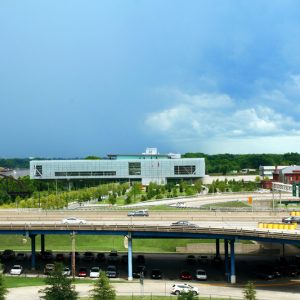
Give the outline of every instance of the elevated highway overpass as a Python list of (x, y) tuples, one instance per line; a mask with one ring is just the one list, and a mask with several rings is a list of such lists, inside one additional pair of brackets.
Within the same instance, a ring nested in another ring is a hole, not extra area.
[[(225, 264), (225, 268), (230, 275), (231, 282), (235, 284), (235, 254), (234, 245), (237, 240), (251, 240), (263, 242), (270, 242), (284, 244), (300, 244), (300, 233), (297, 229), (293, 230), (263, 229), (258, 227), (258, 221), (268, 222), (272, 221), (279, 222), (283, 216), (287, 216), (287, 212), (266, 211), (268, 212), (243, 212), (189, 211), (169, 211), (161, 212), (151, 211), (149, 217), (128, 217), (126, 211), (80, 211), (72, 212), (64, 210), (60, 211), (22, 211), (16, 210), (12, 211), (0, 211), (0, 234), (18, 234), (26, 236), (31, 239), (31, 266), (35, 269), (36, 253), (35, 237), (41, 234), (41, 250), (44, 251), (45, 247), (45, 242), (44, 238), (46, 234), (96, 235), (113, 235), (126, 236), (128, 239), (128, 279), (132, 280), (132, 240), (140, 238), (170, 238), (174, 239), (187, 238), (192, 238), (199, 239), (203, 238), (216, 240), (216, 256), (220, 256), (220, 239), (224, 239)], [(61, 219), (70, 216), (75, 216), (81, 218), (87, 219), (87, 224), (78, 226), (62, 225)], [(171, 226), (171, 223), (180, 220), (189, 220), (199, 226), (196, 227), (177, 227)]]

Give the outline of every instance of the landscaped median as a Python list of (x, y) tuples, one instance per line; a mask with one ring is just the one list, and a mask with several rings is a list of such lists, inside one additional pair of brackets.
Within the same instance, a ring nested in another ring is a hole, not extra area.
[(298, 226), (297, 223), (288, 224), (278, 223), (264, 223), (260, 222), (259, 224), (258, 222), (258, 228), (267, 229), (287, 230), (295, 230), (297, 227)]

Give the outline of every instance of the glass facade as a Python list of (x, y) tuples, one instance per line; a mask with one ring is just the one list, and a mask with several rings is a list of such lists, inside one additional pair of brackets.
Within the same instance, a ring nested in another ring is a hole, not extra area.
[(159, 158), (157, 159), (114, 159), (92, 160), (56, 160), (30, 161), (30, 177), (33, 179), (69, 179), (102, 178), (116, 180), (120, 179), (125, 180), (141, 180), (144, 185), (150, 182), (156, 182), (164, 185), (170, 179), (193, 179), (205, 177), (205, 163), (204, 158), (185, 158), (173, 159)]

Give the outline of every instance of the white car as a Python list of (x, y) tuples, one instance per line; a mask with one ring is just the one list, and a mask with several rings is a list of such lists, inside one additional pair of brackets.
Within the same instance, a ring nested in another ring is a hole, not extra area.
[(199, 289), (188, 284), (184, 283), (182, 284), (174, 284), (171, 289), (171, 294), (179, 295), (179, 294), (183, 293), (187, 293), (191, 291), (194, 295), (198, 295), (199, 293)]
[(75, 225), (79, 225), (86, 224), (86, 221), (85, 220), (74, 217), (68, 217), (70, 218), (66, 218), (62, 220), (63, 225), (64, 224)]
[(92, 267), (90, 270), (90, 278), (98, 278), (100, 275), (100, 271), (101, 271), (99, 267)]
[(71, 271), (69, 267), (64, 267), (62, 274), (62, 275), (66, 276), (70, 276), (71, 275)]
[(207, 275), (205, 270), (201, 269), (197, 269), (196, 272), (195, 276), (197, 280), (207, 280)]
[(11, 268), (10, 273), (12, 275), (20, 275), (23, 271), (23, 267), (20, 265), (15, 265)]

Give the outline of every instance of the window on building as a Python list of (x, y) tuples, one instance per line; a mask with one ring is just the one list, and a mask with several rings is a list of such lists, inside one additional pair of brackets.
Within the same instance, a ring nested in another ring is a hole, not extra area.
[(196, 169), (195, 165), (190, 165), (186, 166), (174, 166), (174, 174), (177, 175), (191, 175), (195, 174)]
[(42, 165), (36, 165), (35, 168), (35, 176), (41, 177), (43, 173)]
[(129, 175), (141, 175), (141, 163), (139, 162), (130, 162), (128, 163)]
[(55, 176), (59, 177), (66, 176), (83, 176), (81, 177), (88, 176), (116, 176), (116, 171), (78, 171), (74, 172), (55, 172)]

